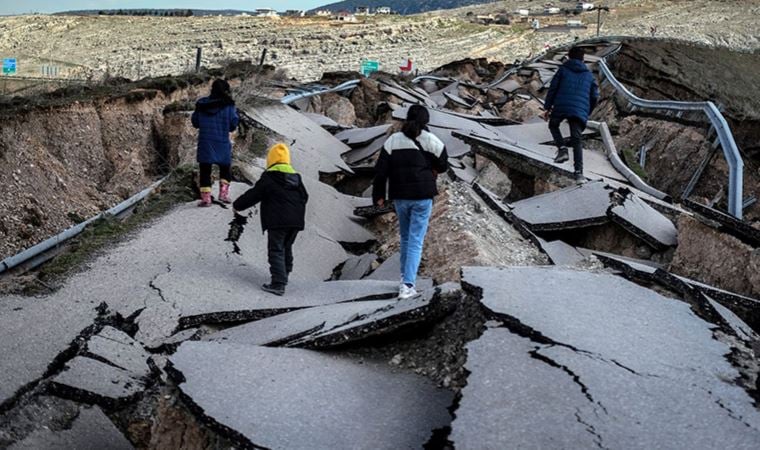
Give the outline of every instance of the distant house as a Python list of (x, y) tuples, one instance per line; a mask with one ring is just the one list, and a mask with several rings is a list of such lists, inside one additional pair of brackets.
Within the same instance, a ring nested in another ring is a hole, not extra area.
[(371, 8), (367, 6), (359, 6), (355, 8), (355, 15), (362, 15), (366, 16), (371, 15)]
[(579, 11), (588, 11), (594, 9), (594, 3), (578, 2), (576, 6), (576, 10)]
[(560, 13), (561, 12), (560, 8), (556, 7), (547, 7), (544, 9), (544, 13), (548, 15), (555, 15)]
[(266, 8), (262, 8), (260, 9), (256, 9), (255, 12), (255, 16), (258, 17), (279, 17), (279, 14), (273, 9)]
[(289, 10), (285, 11), (284, 16), (289, 17), (305, 17), (306, 15), (306, 11), (302, 10)]
[(381, 15), (389, 15), (392, 13), (392, 9), (389, 7), (384, 7), (378, 7), (376, 10), (376, 14)]
[(319, 10), (315, 12), (314, 15), (318, 17), (328, 17), (332, 16), (333, 13), (331, 11), (327, 10)]
[(342, 22), (357, 22), (357, 19), (355, 15), (347, 11), (341, 11), (331, 18), (334, 20)]

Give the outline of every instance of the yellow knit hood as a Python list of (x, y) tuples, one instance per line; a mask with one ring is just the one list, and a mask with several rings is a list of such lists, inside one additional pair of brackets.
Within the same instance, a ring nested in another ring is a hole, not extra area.
[(270, 148), (268, 152), (267, 161), (267, 169), (280, 164), (291, 165), (290, 151), (287, 145), (283, 143), (277, 143)]

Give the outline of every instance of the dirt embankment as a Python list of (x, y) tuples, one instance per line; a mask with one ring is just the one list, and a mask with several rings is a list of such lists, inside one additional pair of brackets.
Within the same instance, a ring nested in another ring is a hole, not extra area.
[(89, 89), (73, 88), (41, 98), (25, 99), (16, 98), (7, 103), (0, 127), (0, 179), (6, 193), (0, 199), (0, 260), (33, 245), (127, 199), (179, 165), (194, 162), (195, 131), (189, 123), (189, 112), (195, 99), (207, 94), (211, 76), (205, 75), (188, 80), (182, 78), (144, 81), (139, 83)]
[(691, 101), (712, 101), (721, 107), (734, 133), (738, 145), (754, 162), (760, 162), (760, 103), (757, 98), (760, 87), (760, 52), (738, 52), (723, 48), (715, 48), (680, 42), (642, 39), (627, 41), (615, 59), (612, 68), (619, 80), (631, 87), (636, 94), (648, 99), (667, 99)]

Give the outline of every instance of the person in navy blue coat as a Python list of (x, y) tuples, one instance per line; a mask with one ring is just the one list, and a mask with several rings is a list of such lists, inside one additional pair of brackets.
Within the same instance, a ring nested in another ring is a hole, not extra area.
[(545, 100), (545, 119), (549, 119), (549, 128), (558, 149), (555, 159), (555, 163), (563, 163), (569, 160), (568, 149), (564, 144), (564, 139), (560, 130), (560, 124), (567, 119), (570, 129), (570, 141), (573, 149), (575, 179), (578, 183), (585, 180), (583, 173), (582, 134), (586, 127), (587, 122), (591, 113), (596, 106), (599, 95), (597, 83), (593, 75), (584, 62), (585, 51), (579, 47), (573, 47), (569, 52), (569, 59), (560, 68), (554, 77)]
[(210, 96), (202, 98), (197, 101), (195, 110), (191, 119), (193, 126), (199, 130), (199, 135), (197, 151), (197, 161), (200, 167), (200, 181), (201, 201), (198, 205), (202, 207), (210, 206), (212, 201), (211, 197), (212, 185), (211, 174), (213, 164), (219, 165), (220, 179), (219, 200), (225, 203), (230, 203), (229, 186), (231, 181), (232, 147), (229, 134), (237, 129), (239, 123), (239, 119), (229, 83), (222, 79), (218, 79), (213, 82)]

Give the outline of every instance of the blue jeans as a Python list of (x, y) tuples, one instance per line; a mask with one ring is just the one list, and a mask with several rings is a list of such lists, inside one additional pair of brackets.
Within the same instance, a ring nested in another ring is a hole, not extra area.
[(409, 200), (395, 199), (394, 204), (399, 222), (400, 234), (400, 244), (401, 274), (403, 283), (415, 286), (417, 275), (421, 260), (424, 241), (432, 211), (433, 199), (417, 200)]

